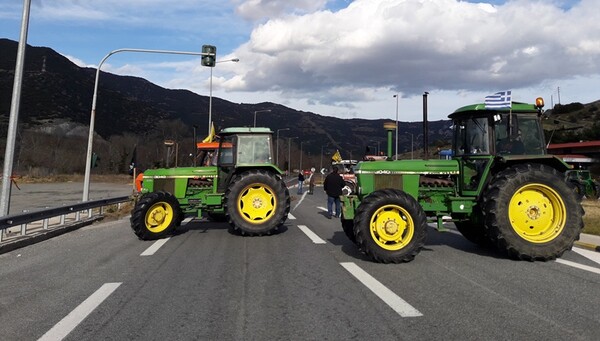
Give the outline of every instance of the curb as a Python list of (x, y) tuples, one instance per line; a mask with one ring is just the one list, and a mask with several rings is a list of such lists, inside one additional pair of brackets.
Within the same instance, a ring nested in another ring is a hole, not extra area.
[(581, 248), (593, 251), (600, 252), (600, 246), (595, 244), (577, 241), (575, 241), (574, 244), (576, 246), (580, 248)]

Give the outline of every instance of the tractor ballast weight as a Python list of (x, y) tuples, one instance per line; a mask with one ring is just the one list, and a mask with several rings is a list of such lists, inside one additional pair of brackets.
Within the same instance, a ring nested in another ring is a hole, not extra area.
[(543, 101), (540, 97), (535, 104), (513, 102), (511, 108), (487, 110), (484, 103), (463, 107), (448, 116), (453, 120), (453, 140), (452, 159), (406, 160), (360, 162), (354, 168), (357, 184), (355, 193), (342, 197), (342, 227), (346, 235), (376, 262), (395, 263), (410, 261), (418, 254), (425, 242), (428, 222), (437, 223), (437, 231), (445, 231), (444, 221), (453, 221), (460, 233), (469, 240), (480, 245), (493, 245), (513, 258), (531, 260), (549, 260), (561, 256), (579, 237), (583, 224), (582, 220), (583, 210), (572, 186), (564, 181), (564, 173), (570, 167), (557, 157), (547, 154), (541, 124)]
[(225, 128), (218, 134), (219, 142), (199, 143), (198, 148), (201, 152), (201, 167), (189, 167), (154, 169), (146, 170), (143, 174), (140, 196), (132, 212), (131, 227), (140, 239), (149, 240), (160, 238), (172, 233), (186, 216), (199, 217), (206, 215), (214, 220), (224, 220), (229, 222), (233, 229), (245, 235), (259, 235), (270, 234), (285, 222), (290, 208), (289, 192), (281, 176), (282, 172), (273, 162), (272, 130), (265, 128)]

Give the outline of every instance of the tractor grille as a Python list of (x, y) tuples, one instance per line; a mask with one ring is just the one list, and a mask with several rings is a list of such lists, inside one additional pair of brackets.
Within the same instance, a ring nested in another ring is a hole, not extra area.
[(402, 175), (394, 175), (383, 174), (379, 175), (374, 175), (374, 190), (376, 190), (388, 188), (392, 188), (401, 190), (403, 189), (402, 180)]
[(175, 191), (175, 179), (154, 179), (154, 192), (161, 191), (167, 192), (170, 193), (174, 193)]

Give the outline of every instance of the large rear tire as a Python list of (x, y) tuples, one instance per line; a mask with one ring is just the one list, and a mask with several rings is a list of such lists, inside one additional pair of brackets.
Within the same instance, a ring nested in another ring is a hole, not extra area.
[(183, 215), (178, 201), (174, 196), (169, 193), (163, 192), (148, 193), (143, 195), (134, 207), (130, 220), (131, 226), (135, 234), (142, 240), (155, 240), (171, 234), (182, 221)]
[(225, 196), (225, 204), (227, 215), (227, 219), (234, 230), (238, 230), (242, 234), (251, 236), (269, 234), (285, 223), (290, 209), (290, 198), (288, 190), (281, 178), (265, 170), (249, 170), (237, 176), (228, 187)]
[(579, 235), (583, 227), (582, 217), (584, 213), (576, 194), (571, 187), (566, 183), (555, 169), (539, 164), (523, 164), (508, 168), (497, 174), (490, 184), (485, 194), (485, 222), (496, 245), (500, 250), (506, 252), (511, 258), (527, 260), (551, 260), (561, 256), (565, 251), (571, 249), (575, 240), (579, 240)]
[(360, 249), (377, 262), (384, 263), (398, 263), (411, 261), (423, 248), (427, 232), (427, 225), (425, 212), (415, 199), (403, 191), (390, 189), (376, 191), (367, 196), (358, 207), (354, 222), (354, 234)]

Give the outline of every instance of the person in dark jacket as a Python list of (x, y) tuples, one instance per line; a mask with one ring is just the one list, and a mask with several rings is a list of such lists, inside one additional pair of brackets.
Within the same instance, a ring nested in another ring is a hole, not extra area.
[(328, 196), (327, 200), (328, 218), (331, 219), (333, 212), (332, 207), (334, 203), (336, 208), (335, 215), (336, 217), (340, 217), (341, 213), (341, 206), (340, 197), (342, 194), (342, 190), (345, 184), (343, 179), (338, 172), (337, 167), (333, 167), (332, 173), (328, 174), (323, 183), (324, 189)]
[(302, 173), (302, 171), (300, 171), (298, 177), (298, 189), (297, 194), (302, 194), (303, 188), (302, 190), (303, 184), (303, 183), (305, 179)]

